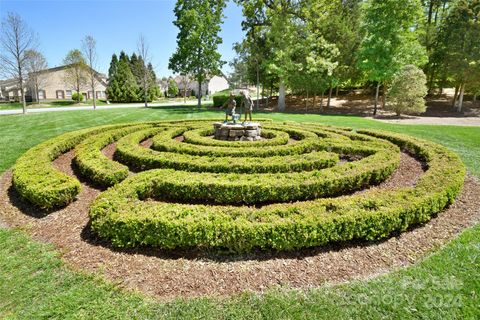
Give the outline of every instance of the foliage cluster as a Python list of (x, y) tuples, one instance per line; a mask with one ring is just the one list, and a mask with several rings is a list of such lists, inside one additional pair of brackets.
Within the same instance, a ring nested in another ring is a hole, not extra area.
[(246, 37), (234, 46), (237, 55), (232, 64), (233, 69), (232, 80), (240, 84), (255, 84), (263, 88), (263, 97), (279, 90), (278, 109), (283, 111), (286, 88), (290, 88), (292, 92), (314, 97), (328, 93), (328, 108), (333, 88), (376, 87), (374, 114), (383, 91), (382, 105), (386, 106), (386, 94), (395, 75), (406, 65), (414, 65), (421, 68), (427, 76), (428, 92), (433, 93), (437, 88), (441, 93), (444, 87), (456, 86), (457, 111), (461, 111), (464, 93), (468, 92), (475, 96), (480, 93), (480, 35), (480, 0), (430, 0), (426, 1), (370, 0), (364, 1), (352, 0), (335, 2), (322, 0), (290, 1), (279, 0), (263, 1), (235, 1), (242, 6), (244, 18), (242, 24)]
[(116, 102), (141, 102), (144, 98), (143, 73), (143, 69), (147, 67), (148, 73), (148, 77), (147, 81), (148, 85), (147, 100), (152, 101), (160, 97), (161, 95), (160, 89), (157, 84), (157, 79), (151, 63), (146, 64), (141, 57), (138, 57), (134, 52), (130, 58), (123, 50), (118, 57), (113, 53), (109, 69), (109, 82), (106, 91), (109, 100)]
[[(223, 93), (221, 94), (217, 94), (213, 95), (212, 100), (213, 98), (213, 107), (215, 107), (219, 108), (223, 106), (225, 102), (229, 99), (230, 94), (228, 93)], [(239, 106), (241, 105), (242, 97), (241, 95), (235, 95), (235, 97), (236, 105)]]

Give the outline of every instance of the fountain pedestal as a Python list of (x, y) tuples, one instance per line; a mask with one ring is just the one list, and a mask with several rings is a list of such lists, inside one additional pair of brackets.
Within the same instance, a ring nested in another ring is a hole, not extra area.
[(256, 141), (261, 139), (261, 124), (256, 122), (232, 123), (234, 122), (217, 122), (213, 124), (214, 128), (214, 138), (218, 140), (235, 141)]

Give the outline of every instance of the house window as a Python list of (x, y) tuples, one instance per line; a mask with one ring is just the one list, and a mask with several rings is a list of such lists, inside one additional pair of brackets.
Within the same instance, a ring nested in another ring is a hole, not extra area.
[(45, 90), (39, 90), (38, 93), (39, 100), (44, 100), (46, 95)]
[(93, 92), (92, 91), (88, 91), (88, 99), (92, 99), (93, 97)]
[(100, 91), (96, 91), (96, 98), (98, 99), (102, 98), (102, 92)]
[(56, 93), (56, 98), (59, 99), (65, 99), (64, 92), (63, 90), (57, 90)]
[(67, 90), (65, 91), (66, 95), (66, 98), (71, 99), (72, 97), (72, 90)]

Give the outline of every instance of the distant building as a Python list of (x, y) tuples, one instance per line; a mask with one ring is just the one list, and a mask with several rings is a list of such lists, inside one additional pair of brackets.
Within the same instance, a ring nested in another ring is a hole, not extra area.
[[(76, 92), (65, 80), (67, 65), (43, 70), (38, 74), (40, 86), (38, 94), (40, 102), (47, 100), (68, 100), (72, 99), (72, 95)], [(14, 79), (0, 81), (0, 99), (10, 101), (19, 101), (21, 94), (18, 82)], [(95, 71), (96, 85), (95, 95), (99, 99), (106, 99), (106, 95), (105, 91), (107, 86), (107, 77), (103, 74), (99, 73)], [(36, 97), (34, 84), (27, 79), (25, 83), (26, 93), (25, 93), (27, 101), (36, 101)], [(80, 91), (87, 99), (93, 99), (93, 93), (87, 84)]]
[[(202, 96), (211, 95), (217, 92), (225, 90), (229, 88), (229, 84), (226, 78), (222, 76), (214, 76), (202, 84), (201, 92)], [(193, 80), (188, 82), (187, 87), (187, 96), (191, 96), (193, 95), (198, 96), (198, 82)], [(184, 88), (184, 84), (182, 76), (178, 75), (173, 78), (177, 85), (179, 89), (178, 96), (183, 96)], [(168, 81), (163, 82), (159, 82), (159, 84), (163, 90), (168, 90)]]

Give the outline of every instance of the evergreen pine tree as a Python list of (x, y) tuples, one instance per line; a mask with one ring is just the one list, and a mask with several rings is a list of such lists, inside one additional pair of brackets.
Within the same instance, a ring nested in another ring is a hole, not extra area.
[(130, 62), (128, 56), (122, 51), (118, 62), (116, 67), (116, 71), (109, 83), (109, 88), (107, 93), (112, 101), (117, 102), (133, 102), (137, 101), (138, 87), (135, 77), (132, 72), (130, 66)]
[(119, 85), (117, 80), (116, 82), (116, 76), (118, 64), (118, 59), (116, 54), (113, 54), (112, 57), (108, 73), (108, 84), (106, 89), (106, 93), (109, 100), (113, 101), (117, 101), (118, 97), (117, 96), (117, 92), (119, 92)]
[(109, 78), (111, 78), (115, 75), (117, 67), (118, 61), (117, 55), (114, 53), (112, 56), (108, 73)]

